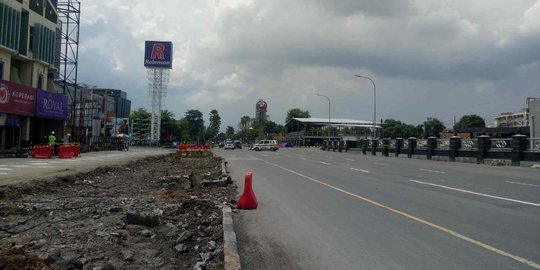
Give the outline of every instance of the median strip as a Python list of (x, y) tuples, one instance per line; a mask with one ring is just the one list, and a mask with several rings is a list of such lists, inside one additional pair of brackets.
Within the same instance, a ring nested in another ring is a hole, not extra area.
[(412, 182), (418, 183), (420, 184), (438, 187), (442, 188), (456, 191), (475, 195), (492, 198), (502, 200), (529, 205), (533, 206), (540, 207), (540, 204), (518, 200), (502, 197), (486, 194), (467, 190), (456, 188), (425, 182), (420, 181), (412, 179), (409, 180)]
[(430, 222), (397, 209), (390, 207), (378, 202), (334, 186), (322, 181), (292, 170), (271, 162), (264, 160), (260, 160), (263, 162), (286, 171), (304, 178), (308, 180), (319, 184), (335, 190), (368, 203), (379, 207), (389, 211), (420, 223), (451, 235), (455, 237), (498, 254), (512, 259), (537, 269), (540, 269), (540, 264), (533, 261), (507, 252), (464, 235), (458, 233), (450, 229)]

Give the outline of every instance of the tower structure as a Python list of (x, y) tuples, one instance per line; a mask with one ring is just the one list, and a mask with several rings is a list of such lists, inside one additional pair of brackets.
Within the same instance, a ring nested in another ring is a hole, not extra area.
[(161, 117), (162, 103), (163, 99), (166, 95), (166, 90), (169, 79), (169, 72), (172, 67), (172, 42), (164, 41), (145, 41), (145, 56), (144, 65), (147, 69), (148, 89), (151, 102), (151, 115), (150, 140), (155, 143), (159, 143), (161, 132)]

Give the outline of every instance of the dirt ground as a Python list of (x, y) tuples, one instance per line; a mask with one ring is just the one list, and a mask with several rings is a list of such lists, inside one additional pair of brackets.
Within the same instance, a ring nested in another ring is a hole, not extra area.
[(33, 182), (29, 184), (0, 187), (0, 269), (201, 269), (223, 269), (223, 239), (221, 206), (233, 200), (236, 193), (236, 186), (190, 188), (190, 173), (198, 180), (214, 180), (221, 177), (221, 159), (217, 157), (198, 159), (179, 159), (169, 155), (135, 161), (125, 165), (98, 168), (92, 172)]

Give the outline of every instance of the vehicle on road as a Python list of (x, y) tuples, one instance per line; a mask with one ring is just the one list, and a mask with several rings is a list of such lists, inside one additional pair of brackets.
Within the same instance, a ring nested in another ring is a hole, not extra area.
[(221, 142), (219, 142), (218, 146), (220, 147), (218, 148), (222, 148), (226, 145), (225, 144), (222, 140)]
[(234, 145), (232, 141), (227, 141), (224, 146), (223, 149), (226, 150), (228, 149), (233, 150), (235, 149)]
[(291, 148), (289, 147), (294, 147), (294, 145), (292, 143), (288, 142), (283, 142), (282, 145), (282, 147)]
[(242, 145), (240, 141), (239, 140), (235, 140), (233, 143), (235, 149), (242, 149)]
[(253, 150), (258, 151), (267, 150), (274, 151), (278, 150), (279, 146), (276, 140), (262, 140), (258, 142), (252, 147)]

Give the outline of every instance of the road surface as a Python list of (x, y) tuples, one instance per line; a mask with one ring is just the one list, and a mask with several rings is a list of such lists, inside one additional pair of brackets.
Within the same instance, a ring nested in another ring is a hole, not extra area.
[(540, 170), (535, 169), (442, 162), (322, 151), (317, 149), (283, 149), (273, 152), (257, 152), (246, 150), (215, 150), (218, 154), (227, 159), (234, 178), (239, 181), (240, 192), (243, 188), (243, 175), (248, 171), (253, 171), (253, 185), (259, 204), (257, 210), (242, 210), (235, 216), (240, 252), (244, 269), (540, 269)]
[(169, 153), (171, 149), (143, 147), (130, 147), (129, 151), (107, 151), (82, 153), (80, 157), (68, 159), (60, 159), (56, 157), (49, 159), (19, 158), (0, 158), (0, 186), (5, 185), (26, 182), (32, 180), (65, 175), (89, 171), (101, 166), (118, 165), (136, 159), (144, 158), (148, 156), (161, 155)]

